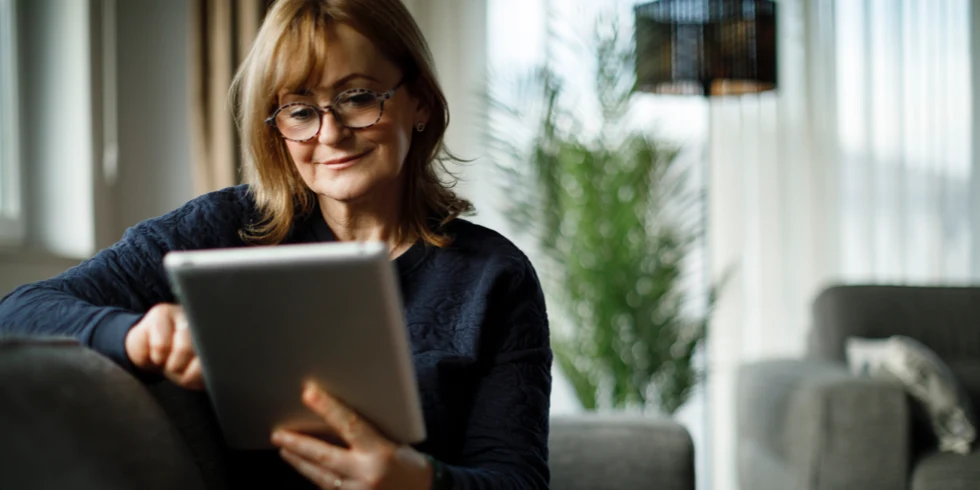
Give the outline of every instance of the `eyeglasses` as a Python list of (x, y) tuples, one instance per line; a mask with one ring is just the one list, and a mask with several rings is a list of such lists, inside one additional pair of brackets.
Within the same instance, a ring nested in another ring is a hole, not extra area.
[(322, 107), (300, 102), (289, 103), (281, 106), (266, 120), (267, 124), (277, 129), (284, 139), (296, 142), (309, 141), (318, 135), (321, 128), (324, 115), (329, 112), (341, 126), (351, 129), (363, 129), (375, 125), (383, 115), (385, 101), (391, 98), (402, 84), (401, 80), (397, 85), (387, 92), (381, 93), (366, 89), (351, 89), (338, 94), (330, 105)]

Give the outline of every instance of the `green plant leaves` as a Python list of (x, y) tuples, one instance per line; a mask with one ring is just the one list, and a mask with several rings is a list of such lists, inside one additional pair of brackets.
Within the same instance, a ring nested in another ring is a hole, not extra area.
[(589, 125), (575, 108), (580, 101), (568, 100), (561, 79), (548, 69), (539, 69), (512, 93), (491, 97), (490, 143), (509, 202), (504, 212), (516, 229), (533, 236), (548, 261), (545, 288), (557, 300), (568, 323), (554, 326), (552, 340), (556, 361), (585, 409), (654, 407), (671, 414), (685, 402), (703, 376), (694, 359), (706, 336), (706, 319), (685, 316), (686, 295), (682, 283), (686, 259), (702, 228), (701, 213), (690, 213), (691, 206), (701, 206), (700, 196), (687, 185), (688, 174), (677, 166), (679, 149), (625, 125), (632, 95), (632, 53), (623, 50), (616, 29), (597, 29), (595, 53), (598, 63), (594, 91), (601, 114), (593, 136), (581, 130)]

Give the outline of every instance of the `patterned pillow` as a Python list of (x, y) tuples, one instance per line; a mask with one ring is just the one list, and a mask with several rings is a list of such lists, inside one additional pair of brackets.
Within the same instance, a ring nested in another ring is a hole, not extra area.
[(934, 434), (938, 438), (940, 450), (962, 454), (969, 453), (976, 436), (977, 423), (972, 413), (969, 399), (947, 365), (933, 352), (920, 342), (906, 336), (895, 336), (880, 340), (849, 338), (846, 347), (849, 366), (854, 374), (897, 380), (902, 384), (907, 393), (921, 404)]

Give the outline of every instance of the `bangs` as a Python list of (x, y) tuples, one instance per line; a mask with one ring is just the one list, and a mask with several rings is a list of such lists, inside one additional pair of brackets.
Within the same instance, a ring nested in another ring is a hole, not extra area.
[(318, 15), (312, 8), (298, 13), (282, 34), (277, 43), (271, 62), (270, 96), (274, 98), (283, 91), (294, 92), (318, 87), (325, 69), (328, 40), (327, 26), (335, 20), (325, 15)]

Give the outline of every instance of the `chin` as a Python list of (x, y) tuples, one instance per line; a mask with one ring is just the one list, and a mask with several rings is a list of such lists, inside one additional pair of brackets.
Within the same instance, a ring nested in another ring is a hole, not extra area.
[(318, 176), (311, 187), (316, 194), (340, 202), (356, 202), (369, 197), (372, 193), (386, 187), (390, 179), (383, 179), (376, 176), (352, 175), (344, 175), (337, 177)]
[(401, 168), (373, 158), (337, 172), (321, 167), (316, 167), (300, 169), (307, 184), (317, 195), (340, 202), (354, 202), (366, 199), (378, 192), (383, 193), (389, 188), (400, 180)]
[(334, 183), (314, 185), (312, 188), (317, 195), (341, 202), (355, 202), (370, 194), (370, 186), (339, 186)]

